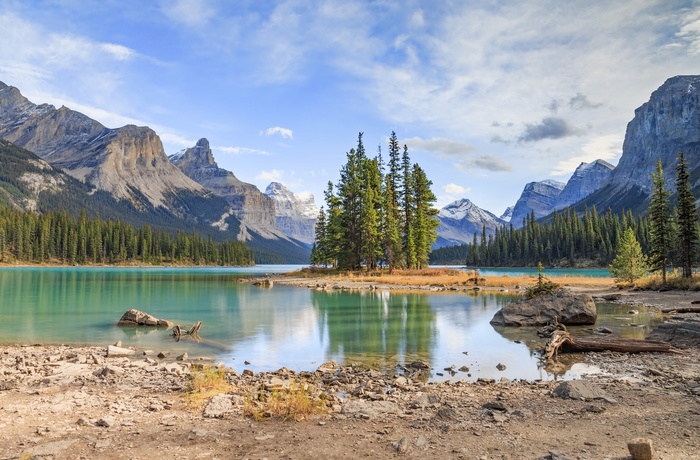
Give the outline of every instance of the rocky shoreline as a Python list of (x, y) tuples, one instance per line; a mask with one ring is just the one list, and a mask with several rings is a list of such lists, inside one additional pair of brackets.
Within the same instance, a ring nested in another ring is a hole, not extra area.
[[(120, 352), (111, 345), (89, 347), (26, 345), (0, 345), (0, 459), (149, 458), (283, 458), (287, 459), (370, 458), (552, 459), (631, 459), (627, 443), (640, 437), (652, 441), (657, 459), (691, 459), (700, 450), (700, 350), (693, 348), (679, 355), (656, 354), (590, 353), (572, 357), (598, 371), (581, 379), (575, 388), (562, 388), (562, 382), (494, 380), (426, 382), (431, 363), (418, 361), (386, 373), (366, 368), (325, 363), (313, 372), (297, 372), (287, 369), (256, 374), (248, 371), (240, 374), (220, 366), (230, 388), (205, 398), (195, 407), (187, 399), (191, 376), (212, 363), (137, 349)], [(304, 395), (318, 405), (319, 410), (299, 421), (277, 417), (257, 408), (262, 400), (290, 389), (304, 389)], [(664, 293), (666, 300), (640, 297), (637, 293), (625, 293), (624, 302), (640, 304), (686, 302), (692, 297)], [(609, 295), (600, 290), (591, 295)]]

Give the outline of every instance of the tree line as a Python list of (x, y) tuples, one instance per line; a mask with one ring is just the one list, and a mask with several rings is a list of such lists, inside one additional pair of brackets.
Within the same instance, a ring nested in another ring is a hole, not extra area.
[(431, 255), (431, 263), (465, 263), (470, 266), (516, 267), (536, 267), (540, 262), (547, 266), (574, 267), (590, 266), (605, 267), (613, 262), (622, 243), (634, 238), (642, 253), (649, 256), (648, 268), (662, 271), (664, 280), (667, 267), (675, 266), (681, 268), (683, 276), (692, 277), (692, 265), (698, 263), (698, 236), (700, 232), (698, 217), (684, 155), (680, 152), (676, 168), (678, 175), (676, 182), (676, 206), (672, 208), (670, 199), (672, 192), (666, 187), (660, 161), (652, 178), (652, 193), (648, 215), (635, 217), (630, 210), (616, 215), (609, 209), (601, 216), (594, 207), (585, 208), (582, 215), (569, 209), (554, 213), (546, 219), (537, 221), (532, 213), (524, 219), (522, 228), (514, 229), (512, 224), (498, 228), (493, 235), (488, 235), (484, 226), (480, 235), (474, 234), (472, 243), (437, 249)]
[(346, 164), (340, 169), (340, 180), (335, 187), (330, 181), (324, 195), (325, 205), (321, 207), (316, 226), (316, 237), (312, 247), (311, 258), (312, 265), (354, 270), (364, 269), (371, 270), (385, 265), (390, 271), (396, 268), (427, 268), (432, 245), (437, 238), (438, 210), (433, 206), (436, 198), (431, 189), (432, 184), (425, 172), (417, 163), (412, 165), (406, 144), (401, 151), (396, 134), (392, 131), (388, 144), (388, 164), (384, 164), (380, 148), (373, 159), (367, 156), (362, 139), (363, 133), (359, 133), (357, 147), (348, 151)]
[(253, 264), (253, 255), (245, 243), (236, 241), (214, 242), (211, 237), (205, 237), (195, 232), (189, 233), (178, 231), (174, 236), (163, 230), (155, 229), (148, 225), (137, 227), (119, 221), (103, 220), (98, 216), (88, 218), (84, 209), (77, 219), (69, 215), (67, 211), (50, 211), (39, 214), (29, 211), (20, 211), (0, 206), (0, 263), (55, 263), (75, 265), (92, 264), (120, 264), (137, 263), (160, 264), (170, 263), (188, 265), (215, 265), (228, 266)]

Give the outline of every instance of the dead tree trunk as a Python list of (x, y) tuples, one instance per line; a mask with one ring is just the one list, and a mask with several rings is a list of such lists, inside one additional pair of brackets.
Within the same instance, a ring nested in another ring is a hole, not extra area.
[(546, 360), (550, 360), (559, 353), (592, 352), (612, 351), (627, 353), (659, 352), (668, 353), (682, 353), (682, 351), (665, 342), (632, 339), (618, 338), (576, 337), (572, 337), (567, 331), (555, 331), (545, 347), (543, 357)]

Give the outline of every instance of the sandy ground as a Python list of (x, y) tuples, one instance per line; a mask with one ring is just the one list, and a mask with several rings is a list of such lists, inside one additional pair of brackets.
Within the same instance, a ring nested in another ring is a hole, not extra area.
[[(106, 345), (95, 347), (0, 345), (0, 459), (112, 459), (228, 459), (433, 458), (488, 459), (631, 459), (626, 443), (639, 436), (652, 440), (658, 459), (700, 459), (700, 351), (693, 349), (674, 355), (658, 354), (632, 355), (607, 352), (573, 357), (599, 367), (602, 372), (582, 380), (593, 393), (584, 399), (564, 399), (553, 392), (562, 382), (471, 382), (423, 383), (414, 369), (400, 369), (392, 376), (362, 369), (351, 369), (330, 365), (316, 372), (299, 375), (287, 371), (254, 375), (227, 374), (233, 389), (195, 408), (187, 404), (184, 390), (195, 363), (159, 359), (137, 350), (130, 357), (107, 357)], [(259, 420), (242, 414), (244, 405), (265, 389), (281, 383), (309, 386), (311, 394), (326, 396), (325, 412), (299, 421), (265, 418)], [(619, 291), (605, 286), (581, 288), (592, 294), (622, 293), (626, 303), (641, 305), (685, 304), (700, 297), (699, 293), (663, 293)]]

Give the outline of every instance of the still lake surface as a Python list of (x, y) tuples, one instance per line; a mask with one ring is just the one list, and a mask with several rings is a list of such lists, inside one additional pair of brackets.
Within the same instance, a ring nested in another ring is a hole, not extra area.
[[(536, 351), (542, 344), (531, 328), (494, 328), (488, 323), (497, 310), (519, 297), (511, 293), (468, 294), (464, 293), (323, 292), (277, 284), (272, 288), (260, 288), (238, 280), (255, 275), (292, 271), (302, 267), (277, 265), (237, 268), (0, 268), (0, 343), (109, 345), (117, 341), (140, 350), (169, 351), (174, 355), (187, 352), (190, 357), (202, 356), (224, 362), (238, 371), (248, 368), (256, 372), (274, 370), (284, 366), (297, 371), (314, 369), (328, 359), (343, 363), (362, 363), (390, 370), (397, 366), (419, 359), (431, 362), (433, 380), (490, 378), (529, 379), (573, 378), (585, 371), (578, 364), (558, 375), (539, 367)], [(643, 338), (661, 319), (642, 308), (639, 315), (630, 315), (626, 306), (600, 304), (598, 325), (608, 326), (621, 336)], [(177, 342), (164, 329), (118, 327), (115, 322), (131, 307), (172, 321), (186, 328), (202, 320), (201, 343), (185, 338)], [(452, 376), (443, 368), (469, 366), (470, 372), (459, 372)], [(495, 368), (500, 362), (507, 367), (503, 372)], [(591, 326), (574, 331), (588, 334)]]

